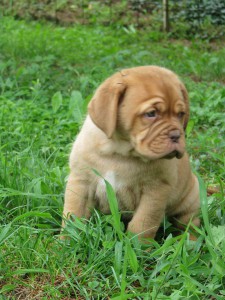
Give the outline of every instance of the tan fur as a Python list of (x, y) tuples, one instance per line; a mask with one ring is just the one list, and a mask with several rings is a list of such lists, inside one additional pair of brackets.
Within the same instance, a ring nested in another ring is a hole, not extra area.
[[(174, 73), (166, 69), (154, 66), (147, 66), (123, 70), (113, 75), (100, 85), (88, 106), (89, 113), (80, 132), (75, 141), (70, 157), (70, 174), (65, 193), (64, 218), (72, 214), (78, 217), (90, 217), (91, 209), (96, 208), (107, 214), (110, 213), (109, 206), (106, 196), (104, 181), (92, 171), (95, 169), (107, 180), (111, 183), (116, 193), (120, 210), (123, 212), (132, 211), (132, 217), (128, 226), (128, 230), (141, 236), (154, 238), (164, 216), (174, 217), (177, 223), (188, 224), (191, 219), (195, 225), (199, 225), (199, 220), (196, 216), (199, 208), (199, 193), (198, 182), (191, 170), (188, 156), (185, 150), (185, 136), (184, 131), (188, 122), (189, 114), (188, 94), (184, 86)], [(154, 111), (156, 115), (152, 117), (145, 114)], [(176, 135), (180, 135), (175, 142)]]

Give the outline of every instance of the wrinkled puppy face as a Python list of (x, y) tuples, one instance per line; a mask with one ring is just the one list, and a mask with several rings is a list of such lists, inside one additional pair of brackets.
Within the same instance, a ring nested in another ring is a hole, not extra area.
[(166, 158), (172, 158), (174, 157), (181, 158), (185, 150), (185, 146), (184, 129), (188, 111), (185, 95), (184, 88), (178, 78), (171, 72), (167, 70), (159, 68), (152, 68), (145, 72), (132, 75), (128, 70), (126, 79), (129, 87), (126, 91), (119, 107), (119, 128), (130, 136), (131, 142), (138, 153), (151, 159)]
[(174, 157), (181, 158), (185, 150), (185, 143), (184, 130), (188, 121), (189, 109), (186, 89), (175, 74), (166, 69), (154, 66), (147, 66), (123, 70), (110, 78), (104, 82), (97, 91), (89, 106), (89, 113), (94, 123), (106, 133), (109, 138), (116, 134), (122, 138), (130, 141), (136, 153), (151, 160), (162, 158), (167, 158), (169, 159)]

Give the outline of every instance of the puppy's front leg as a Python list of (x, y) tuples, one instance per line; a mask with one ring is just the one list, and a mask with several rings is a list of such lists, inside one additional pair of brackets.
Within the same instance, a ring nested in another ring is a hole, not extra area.
[[(71, 173), (69, 176), (66, 188), (65, 195), (64, 205), (63, 216), (68, 219), (70, 215), (73, 214), (78, 217), (82, 217), (89, 218), (90, 216), (90, 210), (93, 205), (89, 203), (88, 194), (88, 181)], [(64, 221), (62, 225), (63, 227), (64, 225)]]
[(136, 210), (132, 219), (128, 225), (128, 231), (139, 235), (139, 237), (145, 237), (154, 238), (157, 231), (164, 216), (165, 212), (165, 206), (166, 206), (164, 197), (158, 197), (160, 195), (154, 194), (158, 196), (156, 197), (158, 198), (154, 198), (154, 196), (148, 195), (146, 194), (142, 196), (140, 203)]

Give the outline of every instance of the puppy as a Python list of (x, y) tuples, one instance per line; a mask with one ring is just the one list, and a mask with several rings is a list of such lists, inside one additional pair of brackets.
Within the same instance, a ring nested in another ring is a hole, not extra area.
[(191, 170), (188, 156), (185, 150), (185, 129), (188, 123), (189, 111), (188, 95), (185, 87), (175, 74), (169, 70), (155, 66), (144, 66), (123, 70), (113, 75), (100, 85), (89, 104), (87, 117), (81, 130), (74, 143), (70, 157), (70, 172), (65, 194), (64, 217), (68, 218), (70, 214), (80, 217), (90, 218), (91, 209), (96, 208), (106, 214), (110, 213), (109, 205), (106, 196), (104, 180), (93, 172), (95, 168), (112, 186), (116, 193), (119, 207), (122, 213), (127, 211), (132, 212), (131, 218), (127, 230), (144, 238), (149, 237), (153, 239), (165, 215), (174, 219), (178, 226), (186, 225), (191, 221), (194, 225), (199, 226), (199, 220), (197, 216), (199, 208), (199, 188), (197, 179)]

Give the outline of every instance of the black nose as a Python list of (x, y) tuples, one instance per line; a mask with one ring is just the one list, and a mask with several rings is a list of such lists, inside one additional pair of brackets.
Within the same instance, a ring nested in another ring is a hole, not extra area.
[(173, 130), (169, 132), (169, 137), (173, 143), (178, 143), (178, 141), (180, 137), (180, 131), (178, 130)]

